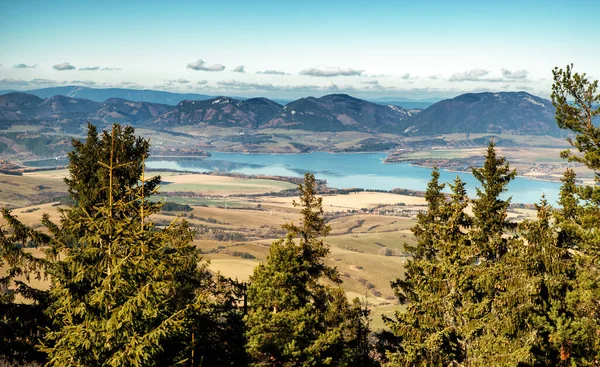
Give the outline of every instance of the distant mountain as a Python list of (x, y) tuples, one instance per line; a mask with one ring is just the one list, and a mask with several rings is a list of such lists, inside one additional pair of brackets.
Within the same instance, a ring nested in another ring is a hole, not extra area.
[(129, 122), (142, 123), (150, 120), (173, 110), (175, 107), (171, 105), (146, 102), (134, 102), (119, 98), (111, 98), (104, 101), (104, 104), (109, 106), (120, 112), (124, 116), (126, 116)]
[(104, 123), (121, 122), (133, 124), (144, 122), (163, 114), (175, 108), (174, 106), (141, 102), (132, 102), (120, 99), (110, 99), (104, 102), (97, 102), (86, 99), (75, 98), (59, 95), (44, 99), (26, 93), (14, 92), (0, 96), (0, 121), (40, 121), (68, 123), (77, 122), (99, 122)]
[(335, 94), (316, 98), (312, 97), (304, 98), (288, 103), (278, 116), (261, 125), (261, 127), (278, 127), (316, 131), (344, 131), (349, 130), (379, 132), (390, 132), (395, 133), (400, 132), (409, 116), (408, 112), (400, 107), (393, 105), (384, 106), (355, 98), (345, 94)]
[(95, 123), (111, 123), (115, 122), (164, 128), (187, 125), (231, 127), (241, 127), (251, 129), (278, 128), (314, 131), (355, 131), (409, 135), (435, 135), (453, 133), (499, 133), (561, 136), (565, 133), (557, 127), (551, 102), (524, 92), (482, 93), (470, 93), (436, 103), (415, 115), (396, 105), (381, 105), (342, 94), (329, 95), (318, 98), (311, 97), (299, 99), (283, 106), (267, 98), (254, 98), (243, 100), (227, 97), (219, 97), (206, 100), (185, 100), (175, 105), (131, 101), (120, 98), (110, 98), (102, 102), (60, 95), (53, 96), (45, 99), (27, 93), (13, 92), (0, 96), (0, 121), (4, 127), (16, 121), (62, 123), (73, 129), (88, 121)]
[(7, 121), (23, 121), (36, 118), (37, 113), (39, 106), (43, 101), (42, 99), (36, 96), (28, 94), (16, 92), (11, 92), (11, 93), (0, 95), (0, 120)]
[(241, 100), (225, 97), (219, 97), (203, 101), (185, 101), (181, 102), (172, 110), (152, 120), (153, 125), (168, 127), (180, 125), (205, 124), (226, 127), (234, 127), (256, 128), (262, 123), (270, 120), (281, 112), (282, 106), (279, 104), (266, 98), (256, 98)]
[(453, 133), (505, 133), (525, 135), (546, 135), (559, 136), (564, 133), (557, 127), (555, 119), (555, 109), (550, 101), (524, 92), (507, 92), (493, 93), (488, 92), (463, 94), (452, 99), (440, 101), (412, 117), (405, 132), (412, 135), (429, 135)]
[(87, 99), (98, 102), (102, 102), (108, 99), (114, 98), (118, 98), (136, 102), (144, 102), (174, 105), (184, 100), (205, 100), (213, 97), (201, 94), (187, 93), (174, 93), (162, 91), (115, 88), (93, 88), (78, 86), (64, 86), (62, 87), (54, 87), (25, 91), (29, 94), (35, 95), (41, 98), (49, 98), (58, 95), (62, 95), (70, 97)]

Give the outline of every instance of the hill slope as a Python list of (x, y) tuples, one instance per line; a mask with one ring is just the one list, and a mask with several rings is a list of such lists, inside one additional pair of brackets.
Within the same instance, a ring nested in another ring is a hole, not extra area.
[(281, 127), (314, 131), (343, 131), (350, 130), (374, 132), (387, 132), (396, 133), (402, 130), (409, 116), (408, 112), (401, 108), (393, 105), (385, 106), (351, 97), (345, 94), (334, 94), (318, 98), (310, 97), (297, 100), (286, 105), (278, 116), (264, 124), (260, 127)]
[(244, 100), (239, 100), (227, 97), (219, 97), (203, 101), (185, 101), (181, 102), (172, 110), (152, 120), (151, 124), (166, 127), (182, 125), (205, 124), (226, 127), (234, 127), (256, 128), (261, 122), (269, 120), (278, 114), (281, 110), (282, 106), (277, 103), (265, 98), (255, 98)]
[(110, 99), (104, 102), (97, 102), (86, 99), (76, 98), (61, 95), (57, 95), (49, 98), (43, 99), (33, 95), (18, 92), (14, 92), (0, 96), (0, 121), (41, 121), (66, 123), (91, 121), (104, 123), (121, 122), (133, 124), (144, 122), (172, 110), (174, 106), (144, 102), (132, 102), (120, 99)]
[(525, 135), (546, 135), (559, 136), (563, 132), (557, 127), (554, 115), (555, 109), (550, 101), (537, 97), (525, 92), (508, 92), (494, 93), (486, 92), (464, 94), (451, 99), (440, 101), (412, 117), (405, 132), (414, 135), (429, 135), (453, 133), (507, 133)]

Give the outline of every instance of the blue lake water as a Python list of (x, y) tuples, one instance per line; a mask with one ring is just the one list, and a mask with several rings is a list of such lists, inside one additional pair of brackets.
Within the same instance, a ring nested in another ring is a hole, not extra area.
[[(313, 173), (317, 179), (325, 179), (330, 187), (340, 188), (389, 189), (400, 188), (425, 191), (432, 169), (412, 166), (408, 164), (383, 164), (386, 153), (350, 154), (334, 154), (319, 152), (304, 154), (251, 154), (211, 152), (212, 156), (206, 159), (194, 158), (150, 158), (147, 164), (148, 168), (181, 170), (203, 172), (209, 171), (241, 173), (251, 175), (274, 175), (298, 177), (302, 176), (307, 172)], [(551, 204), (556, 204), (561, 183), (517, 178), (508, 185), (509, 190), (505, 197), (512, 196), (512, 203), (538, 203), (543, 193)], [(466, 183), (469, 195), (474, 196), (478, 182), (471, 174), (451, 172), (441, 170), (441, 181), (451, 182), (458, 176)]]

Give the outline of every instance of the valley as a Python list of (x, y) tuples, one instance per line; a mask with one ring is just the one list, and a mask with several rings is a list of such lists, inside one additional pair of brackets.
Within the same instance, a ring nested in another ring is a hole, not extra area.
[[(442, 168), (442, 181), (451, 182), (457, 174), (467, 182), (469, 195), (476, 195), (473, 176), (462, 173), (482, 164), (489, 139), (496, 140), (499, 154), (504, 155), (521, 176), (509, 187), (514, 203), (533, 204), (544, 192), (551, 201), (556, 200), (559, 183), (524, 179), (558, 181), (567, 165), (558, 155), (568, 146), (559, 130), (555, 129), (552, 106), (537, 97), (519, 93), (468, 95), (441, 102), (423, 110), (409, 110), (396, 105), (377, 104), (344, 95), (305, 98), (282, 105), (266, 98), (242, 99), (219, 97), (196, 101), (169, 99), (171, 104), (157, 103), (176, 96), (137, 95), (137, 101), (130, 101), (112, 91), (103, 100), (15, 93), (0, 96), (0, 155), (3, 161), (0, 176), (0, 203), (26, 224), (39, 229), (42, 214), (47, 212), (52, 220), (59, 220), (59, 210), (69, 204), (64, 179), (68, 172), (64, 167), (72, 138), (83, 139), (88, 120), (103, 130), (115, 122), (131, 124), (138, 135), (151, 141), (151, 157), (147, 163), (149, 175), (160, 175), (163, 181), (156, 199), (169, 204), (151, 219), (161, 227), (177, 217), (187, 220), (196, 231), (193, 244), (200, 249), (212, 272), (246, 281), (256, 265), (265, 260), (272, 242), (285, 234), (280, 225), (300, 219), (299, 210), (292, 205), (300, 177), (308, 170), (322, 181), (319, 189), (327, 222), (333, 229), (325, 241), (332, 249), (325, 263), (337, 267), (342, 277), (342, 286), (349, 298), (366, 297), (372, 308), (372, 328), (383, 328), (381, 315), (391, 316), (399, 307), (389, 283), (402, 275), (408, 255), (403, 247), (416, 241), (410, 229), (416, 224), (416, 215), (426, 208), (423, 192), (433, 166)], [(514, 109), (513, 115), (528, 119), (495, 124), (488, 121), (505, 114), (505, 108)], [(535, 211), (515, 207), (510, 209), (510, 217), (517, 221), (533, 217)], [(583, 181), (592, 177), (585, 169), (574, 167)], [(514, 123), (532, 126), (522, 134), (515, 130)], [(458, 114), (468, 123), (462, 124), (456, 121)], [(154, 102), (138, 100), (152, 96)]]
[[(187, 220), (196, 231), (193, 243), (202, 253), (212, 272), (246, 281), (256, 265), (265, 259), (271, 243), (286, 234), (281, 225), (288, 222), (298, 222), (300, 211), (291, 204), (298, 194), (295, 184), (282, 180), (225, 176), (154, 170), (147, 175), (160, 175), (163, 181), (155, 200), (180, 204), (176, 209), (163, 210), (151, 218), (159, 226), (166, 225), (177, 217)], [(404, 250), (404, 245), (414, 243), (414, 237), (410, 229), (416, 224), (416, 214), (425, 209), (426, 205), (423, 197), (382, 192), (351, 192), (343, 194), (327, 194), (328, 188), (321, 187), (325, 217), (332, 230), (325, 240), (332, 250), (325, 262), (339, 269), (343, 281), (342, 286), (349, 298), (366, 297), (372, 308), (372, 328), (377, 329), (384, 327), (381, 315), (391, 316), (398, 306), (389, 282), (404, 275), (404, 265), (409, 255)], [(26, 172), (22, 176), (0, 174), (0, 201), (5, 206), (13, 207), (13, 213), (25, 224), (37, 229), (43, 229), (40, 222), (42, 214), (46, 213), (52, 221), (59, 221), (59, 209), (65, 208), (66, 186), (63, 179), (68, 173), (66, 169)], [(534, 217), (535, 210), (512, 208), (509, 215), (516, 220)], [(31, 249), (36, 255), (41, 256), (43, 249)], [(44, 284), (43, 280), (35, 283)]]

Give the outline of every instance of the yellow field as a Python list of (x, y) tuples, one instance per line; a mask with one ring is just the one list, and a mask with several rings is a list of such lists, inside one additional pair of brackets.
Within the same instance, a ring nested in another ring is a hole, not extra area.
[[(372, 192), (358, 192), (345, 195), (329, 195), (323, 196), (323, 209), (328, 212), (335, 212), (351, 210), (359, 210), (363, 208), (372, 208), (380, 204), (395, 205), (393, 204), (403, 203), (406, 205), (423, 205), (426, 203), (424, 198), (397, 194)], [(291, 205), (293, 198), (283, 197), (268, 197), (263, 199), (265, 204), (282, 204), (285, 206)]]
[(253, 270), (255, 266), (259, 264), (259, 261), (249, 260), (223, 259), (214, 259), (210, 261), (209, 268), (213, 271), (227, 277), (241, 281), (247, 281)]
[(197, 192), (206, 195), (220, 195), (224, 196), (240, 194), (257, 194), (274, 192), (297, 187), (297, 185), (282, 181), (262, 179), (251, 179), (210, 175), (196, 174), (184, 174), (182, 175), (171, 175), (163, 178), (163, 182), (159, 191), (164, 193), (171, 192)]
[(67, 191), (66, 183), (60, 178), (39, 176), (28, 174), (20, 176), (0, 174), (0, 207), (8, 206), (9, 207), (15, 207), (26, 206), (47, 197), (64, 195)]

